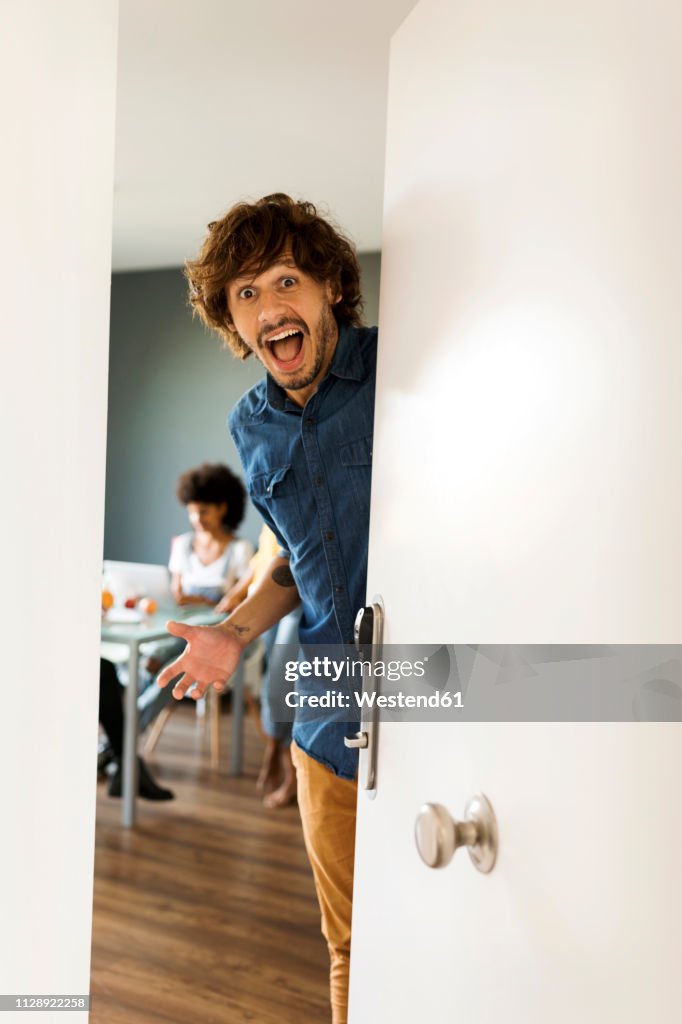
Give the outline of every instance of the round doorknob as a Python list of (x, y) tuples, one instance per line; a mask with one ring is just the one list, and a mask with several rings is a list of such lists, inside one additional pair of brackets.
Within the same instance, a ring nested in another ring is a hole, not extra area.
[(449, 864), (458, 848), (465, 846), (475, 867), (483, 873), (489, 873), (493, 868), (496, 860), (498, 844), (498, 835), (496, 819), (491, 804), (483, 794), (477, 794), (468, 802), (462, 822), (454, 820), (443, 805), (432, 803), (422, 805), (415, 823), (415, 838), (418, 851), (425, 864), (432, 868), (441, 868)]

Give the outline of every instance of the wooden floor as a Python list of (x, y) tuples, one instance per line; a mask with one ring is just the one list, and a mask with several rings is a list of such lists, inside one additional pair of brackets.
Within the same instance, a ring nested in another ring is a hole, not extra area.
[(220, 772), (209, 770), (207, 746), (192, 706), (182, 706), (171, 716), (151, 763), (159, 781), (173, 789), (177, 799), (164, 803), (138, 802), (138, 823), (132, 831), (120, 828), (120, 801), (107, 797), (104, 782), (98, 788), (91, 993), (92, 997), (91, 1024), (239, 1024), (252, 1021), (261, 1024), (327, 1024), (328, 1019), (328, 963), (310, 869), (304, 851), (297, 807), (267, 813), (254, 787), (262, 746), (252, 719), (246, 717), (245, 776), (236, 780), (227, 774), (230, 721), (224, 715), (220, 732), (224, 740)]

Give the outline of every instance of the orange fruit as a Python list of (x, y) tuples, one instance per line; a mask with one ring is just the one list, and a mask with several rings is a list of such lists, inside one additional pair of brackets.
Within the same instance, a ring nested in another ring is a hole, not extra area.
[(156, 601), (151, 598), (143, 598), (140, 602), (139, 607), (143, 614), (148, 615), (152, 615), (156, 613), (158, 606)]
[(109, 590), (103, 589), (101, 601), (102, 601), (102, 610), (107, 611), (114, 606), (114, 596)]

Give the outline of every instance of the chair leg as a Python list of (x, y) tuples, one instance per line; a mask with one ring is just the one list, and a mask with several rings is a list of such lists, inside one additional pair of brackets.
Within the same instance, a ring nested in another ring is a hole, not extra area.
[(219, 767), (220, 755), (220, 712), (221, 708), (219, 692), (212, 688), (209, 691), (208, 705), (210, 724), (210, 763), (212, 768), (216, 769)]
[(150, 729), (143, 748), (143, 755), (148, 756), (153, 753), (168, 720), (178, 702), (174, 701), (165, 706), (157, 716)]
[(260, 703), (254, 696), (249, 687), (245, 685), (244, 692), (244, 699), (248, 710), (255, 722), (260, 736), (263, 740), (267, 740), (267, 736), (262, 728), (261, 717)]

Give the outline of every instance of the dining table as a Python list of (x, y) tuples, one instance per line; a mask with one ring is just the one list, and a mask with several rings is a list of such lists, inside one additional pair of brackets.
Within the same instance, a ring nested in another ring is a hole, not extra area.
[[(212, 608), (182, 607), (159, 608), (154, 614), (145, 615), (135, 610), (114, 608), (103, 614), (101, 629), (101, 655), (127, 664), (128, 678), (124, 700), (124, 733), (122, 767), (122, 826), (132, 828), (136, 821), (136, 802), (138, 783), (138, 695), (141, 646), (146, 643), (168, 638), (166, 625), (169, 619), (193, 625), (213, 625), (223, 620), (225, 614), (217, 614)], [(243, 672), (237, 671), (232, 679), (232, 774), (241, 774), (243, 739)]]

